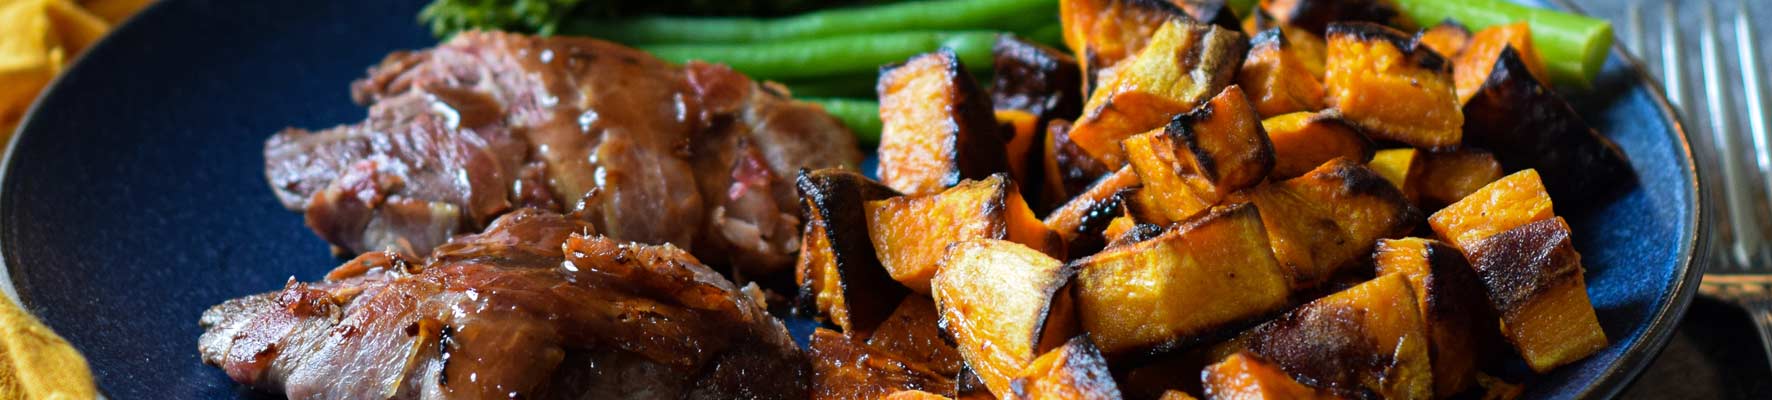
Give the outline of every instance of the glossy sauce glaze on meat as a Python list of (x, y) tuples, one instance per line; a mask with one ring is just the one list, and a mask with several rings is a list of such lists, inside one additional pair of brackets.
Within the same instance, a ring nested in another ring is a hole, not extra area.
[(723, 66), (699, 63), (678, 67), (634, 49), (594, 39), (469, 32), (433, 49), (392, 54), (351, 87), (354, 100), (370, 108), (364, 122), (317, 131), (290, 128), (266, 141), (266, 175), (284, 206), (305, 212), (308, 226), (343, 252), (352, 255), (388, 249), (420, 258), (456, 234), (473, 233), (497, 216), (522, 206), (565, 213), (612, 237), (652, 244), (673, 243), (717, 265), (733, 265), (752, 275), (778, 271), (792, 263), (800, 236), (793, 177), (799, 168), (854, 167), (862, 158), (850, 131), (816, 106), (791, 100), (774, 84), (759, 84)]
[(481, 234), (459, 237), (441, 246), (424, 262), (392, 252), (366, 253), (332, 271), (322, 282), (289, 284), (281, 291), (230, 300), (203, 313), (200, 348), (204, 362), (221, 367), (234, 380), (261, 390), (284, 393), (291, 398), (385, 398), (408, 399), (471, 398), (804, 398), (808, 364), (778, 319), (768, 315), (753, 289), (742, 290), (677, 247), (634, 244), (595, 235), (590, 224), (544, 211), (523, 208), (498, 218)]

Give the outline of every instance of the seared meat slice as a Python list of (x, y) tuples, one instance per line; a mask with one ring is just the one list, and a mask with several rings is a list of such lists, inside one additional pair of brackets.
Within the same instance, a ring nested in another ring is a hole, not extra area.
[(497, 218), (483, 234), (459, 237), (435, 249), (430, 259), (422, 264), (395, 252), (366, 253), (332, 271), (321, 283), (290, 283), (283, 291), (230, 300), (203, 313), (200, 349), (204, 362), (221, 367), (233, 379), (261, 390), (284, 393), (293, 398), (389, 398), (410, 399), (485, 398), (803, 398), (808, 364), (781, 324), (751, 296), (673, 245), (641, 245), (592, 235), (590, 224), (548, 212), (522, 209)]
[(272, 138), (266, 145), (267, 176), (285, 207), (306, 212), (312, 229), (350, 255), (393, 248), (409, 256), (422, 256), (456, 232), (472, 232), (500, 213), (525, 205), (558, 211), (589, 223), (607, 236), (651, 244), (673, 243), (717, 264), (735, 265), (750, 273), (769, 273), (788, 267), (798, 246), (798, 218), (791, 179), (798, 169), (857, 165), (862, 157), (849, 130), (816, 106), (789, 99), (778, 86), (757, 83), (723, 66), (694, 63), (679, 68), (635, 49), (592, 39), (555, 37), (547, 39), (500, 33), (465, 33), (434, 49), (392, 54), (353, 87), (353, 98), (371, 107), (366, 121), (315, 133), (291, 129)]

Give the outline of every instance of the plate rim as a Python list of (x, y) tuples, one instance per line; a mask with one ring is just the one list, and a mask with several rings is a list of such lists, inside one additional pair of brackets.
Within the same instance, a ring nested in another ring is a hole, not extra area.
[[(1642, 62), (1623, 45), (1615, 41), (1611, 48), (1638, 82), (1651, 94), (1650, 100), (1669, 129), (1659, 130), (1677, 145), (1677, 152), (1690, 168), (1681, 169), (1689, 190), (1686, 218), (1694, 222), (1681, 234), (1681, 244), (1676, 252), (1684, 254), (1675, 267), (1681, 270), (1670, 283), (1672, 289), (1666, 302), (1653, 313), (1644, 329), (1643, 337), (1623, 350), (1617, 361), (1600, 372), (1592, 382), (1576, 392), (1575, 399), (1613, 398), (1630, 386), (1663, 351), (1697, 294), (1697, 286), (1709, 265), (1710, 254), (1698, 250), (1710, 247), (1712, 222), (1700, 171), (1704, 166), (1696, 157), (1683, 119), (1673, 108), (1662, 85), (1650, 77)], [(84, 68), (85, 53), (81, 53), (62, 73), (55, 76), (33, 100), (6, 143), (6, 148), (0, 158), (0, 199), (5, 196), (6, 178), (14, 168), (14, 152), (36, 117), (43, 100), (60, 89), (65, 78)], [(19, 236), (14, 233), (22, 227), (15, 225), (0, 228), (0, 293), (28, 314), (35, 315), (30, 306), (20, 294), (11, 278), (11, 270), (15, 268), (5, 251), (7, 241)], [(161, 1), (152, 3), (114, 28), (112, 32), (124, 31), (138, 24), (139, 17), (161, 12), (171, 1)], [(1578, 14), (1588, 15), (1583, 9), (1569, 0), (1544, 0), (1545, 4)], [(109, 47), (112, 36), (107, 34), (89, 47), (87, 52)]]

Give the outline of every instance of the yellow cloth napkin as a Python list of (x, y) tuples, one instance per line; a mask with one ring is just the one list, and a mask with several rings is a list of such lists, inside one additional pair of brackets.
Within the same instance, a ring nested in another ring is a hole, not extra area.
[(152, 0), (100, 0), (86, 1), (58, 0), (0, 0), (0, 144), (10, 137), (28, 107), (45, 85), (83, 50), (110, 30), (112, 26), (147, 4)]
[(8, 297), (0, 296), (0, 399), (21, 399), (36, 400), (59, 399), (91, 399), (97, 397), (97, 391), (84, 358), (64, 340), (29, 314), (20, 309)]
[[(5, 145), (38, 92), (84, 49), (108, 32), (115, 25), (152, 0), (105, 0), (85, 1), (57, 0), (0, 0), (0, 147)], [(97, 397), (97, 391), (85, 359), (63, 339), (4, 296), (0, 296), (0, 399), (42, 400), (47, 399), (91, 399)]]

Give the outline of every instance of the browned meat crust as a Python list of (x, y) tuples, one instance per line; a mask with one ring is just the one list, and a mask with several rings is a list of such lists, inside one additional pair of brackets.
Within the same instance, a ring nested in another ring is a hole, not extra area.
[(804, 398), (808, 365), (783, 326), (752, 297), (675, 246), (642, 245), (593, 235), (589, 223), (527, 208), (501, 216), (482, 234), (459, 237), (440, 247), (423, 264), (394, 252), (367, 253), (335, 269), (320, 283), (291, 283), (282, 291), (230, 300), (203, 313), (200, 349), (204, 362), (221, 367), (235, 380), (261, 390), (284, 393), (293, 398)]

